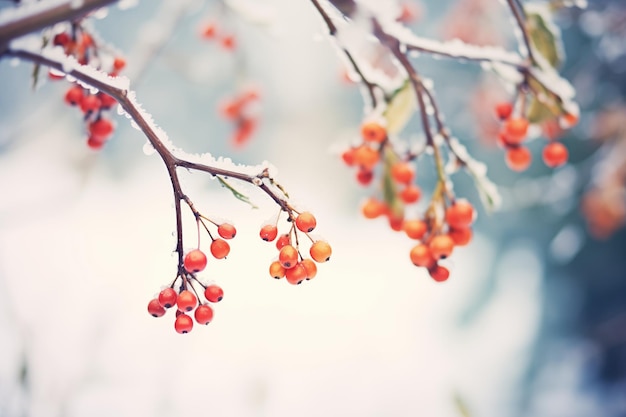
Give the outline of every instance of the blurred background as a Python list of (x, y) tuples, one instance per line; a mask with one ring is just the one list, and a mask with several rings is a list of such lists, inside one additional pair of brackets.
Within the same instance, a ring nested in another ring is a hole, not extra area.
[[(127, 75), (140, 103), (175, 144), (191, 153), (209, 152), (245, 164), (273, 163), (279, 179), (300, 206), (316, 213), (319, 234), (333, 245), (333, 260), (320, 266), (316, 279), (296, 287), (271, 279), (266, 271), (276, 251), (258, 238), (259, 227), (277, 211), (265, 196), (248, 187), (237, 185), (259, 206), (256, 210), (236, 199), (207, 175), (182, 173), (185, 191), (204, 214), (231, 220), (239, 229), (227, 261), (211, 260), (201, 277), (224, 287), (225, 299), (215, 306), (215, 321), (184, 336), (175, 333), (171, 314), (156, 320), (145, 312), (148, 301), (173, 279), (176, 271), (173, 198), (163, 163), (148, 151), (143, 135), (112, 110), (117, 126), (114, 137), (99, 152), (88, 148), (81, 116), (62, 101), (69, 82), (43, 80), (32, 90), (32, 64), (0, 59), (0, 395), (0, 416), (177, 416), (197, 414), (213, 416), (450, 416), (617, 417), (626, 415), (626, 199), (624, 188), (626, 173), (626, 4), (620, 0), (592, 0), (586, 9), (563, 9), (556, 14), (566, 53), (562, 74), (575, 86), (581, 110), (580, 123), (562, 138), (570, 151), (570, 164), (553, 171), (540, 164), (541, 139), (530, 143), (537, 159), (523, 175), (509, 171), (493, 138), (493, 105), (507, 95), (500, 83), (477, 66), (421, 56), (413, 63), (434, 82), (437, 97), (453, 131), (478, 159), (488, 163), (490, 178), (498, 185), (504, 201), (501, 211), (489, 214), (480, 208), (473, 243), (454, 252), (449, 282), (439, 284), (409, 262), (410, 240), (389, 230), (384, 221), (367, 221), (359, 216), (359, 205), (372, 191), (359, 186), (337, 155), (357, 135), (364, 108), (358, 87), (344, 79), (345, 69), (310, 3), (285, 0), (215, 2), (165, 1), (117, 5), (93, 17), (93, 29), (128, 60)], [(476, 44), (513, 45), (506, 6), (493, 0), (406, 2), (416, 15), (409, 25), (417, 34), (442, 39), (457, 37)], [(233, 124), (220, 115), (220, 103), (252, 84), (261, 94), (254, 112), (259, 126), (243, 147), (233, 144)], [(234, 51), (201, 35), (208, 22), (235, 37)], [(459, 172), (454, 178), (457, 193), (480, 205), (471, 179)], [(192, 248), (196, 239), (192, 217), (185, 222), (185, 245)], [(421, 167), (418, 174), (426, 196), (430, 174)], [(0, 2), (1, 9), (13, 7), (12, 2)]]

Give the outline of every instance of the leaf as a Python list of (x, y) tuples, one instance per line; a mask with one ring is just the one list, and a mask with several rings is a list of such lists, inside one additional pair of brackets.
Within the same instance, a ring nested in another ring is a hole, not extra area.
[(391, 167), (397, 162), (398, 158), (394, 152), (388, 148), (385, 148), (384, 159), (382, 183), (383, 191), (383, 199), (389, 208), (392, 214), (397, 217), (402, 217), (404, 213), (404, 203), (399, 199), (399, 195), (396, 182), (393, 179), (391, 173)]
[(560, 35), (557, 31), (556, 26), (551, 22), (546, 20), (549, 16), (549, 14), (526, 10), (527, 20), (527, 28), (530, 40), (535, 50), (540, 53), (553, 68), (557, 68), (562, 63), (562, 48)]
[(258, 208), (249, 198), (249, 197), (242, 193), (237, 190), (224, 179), (222, 177), (218, 176), (217, 177), (217, 178), (222, 186), (228, 189), (232, 193), (235, 198), (248, 204), (253, 208)]
[(388, 101), (388, 105), (383, 114), (387, 123), (387, 131), (392, 134), (400, 132), (409, 121), (417, 106), (416, 99), (412, 86), (409, 80), (407, 79), (400, 88), (394, 91)]
[[(529, 85), (534, 94), (528, 107), (527, 117), (530, 123), (539, 124), (563, 113), (564, 111), (560, 103), (555, 98), (553, 94), (547, 90), (542, 84), (531, 78), (529, 81)], [(541, 96), (541, 100), (537, 98)]]

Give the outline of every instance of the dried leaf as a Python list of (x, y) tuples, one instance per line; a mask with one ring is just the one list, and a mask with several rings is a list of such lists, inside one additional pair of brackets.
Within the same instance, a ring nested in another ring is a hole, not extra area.
[(242, 193), (237, 190), (231, 185), (223, 178), (219, 176), (217, 176), (217, 178), (222, 186), (228, 189), (233, 195), (233, 196), (239, 200), (248, 204), (253, 208), (258, 208), (249, 198), (249, 197)]

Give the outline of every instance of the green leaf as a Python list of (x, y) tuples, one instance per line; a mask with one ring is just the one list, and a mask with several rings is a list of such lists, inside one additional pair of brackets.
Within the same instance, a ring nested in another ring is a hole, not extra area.
[(226, 188), (232, 193), (235, 198), (248, 204), (253, 208), (258, 208), (249, 198), (249, 197), (242, 193), (237, 190), (224, 179), (222, 177), (218, 176), (217, 177), (217, 178), (221, 185)]
[[(563, 113), (563, 108), (559, 101), (555, 99), (554, 95), (541, 84), (532, 78), (529, 81), (529, 86), (533, 92), (533, 96), (530, 101), (527, 117), (530, 123), (539, 124)], [(542, 98), (540, 102), (538, 96)]]
[(398, 187), (391, 174), (391, 167), (398, 161), (398, 157), (393, 151), (388, 148), (385, 148), (382, 183), (383, 191), (383, 199), (395, 217), (402, 217), (404, 213), (404, 204), (399, 197)]
[(401, 87), (397, 89), (393, 92), (388, 100), (388, 104), (383, 114), (387, 123), (387, 131), (392, 134), (400, 132), (409, 121), (417, 106), (416, 99), (412, 86), (408, 78), (404, 82)]
[(551, 22), (546, 20), (547, 15), (537, 12), (526, 10), (527, 20), (527, 28), (530, 40), (536, 51), (540, 53), (553, 68), (557, 68), (562, 63), (562, 48), (560, 35), (555, 31), (556, 27)]

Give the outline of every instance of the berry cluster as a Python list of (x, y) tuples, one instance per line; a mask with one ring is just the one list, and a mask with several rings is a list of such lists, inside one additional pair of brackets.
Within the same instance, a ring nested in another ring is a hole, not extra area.
[(251, 87), (244, 90), (234, 96), (222, 100), (220, 104), (220, 114), (226, 119), (230, 121), (234, 124), (235, 129), (230, 142), (235, 146), (242, 146), (246, 144), (254, 133), (258, 125), (257, 108), (253, 105), (259, 100), (260, 95), (257, 89)]
[[(214, 303), (220, 302), (223, 296), (223, 289), (215, 284), (205, 285), (195, 276), (206, 268), (208, 261), (207, 255), (200, 249), (198, 244), (198, 248), (187, 251), (179, 267), (177, 276), (169, 286), (160, 292), (158, 296), (150, 301), (148, 305), (148, 312), (155, 317), (162, 317), (168, 308), (177, 305), (175, 328), (178, 333), (188, 333), (193, 328), (193, 319), (187, 314), (194, 311), (194, 318), (198, 324), (208, 324), (213, 319), (213, 309), (209, 304), (205, 303), (198, 305), (199, 292), (196, 286), (200, 286), (207, 302)], [(223, 259), (230, 253), (230, 246), (226, 240), (234, 238), (236, 234), (236, 228), (230, 223), (218, 223), (194, 211), (198, 226), (202, 225), (211, 238), (210, 253), (215, 259)], [(214, 238), (209, 230), (206, 222), (212, 223), (217, 229), (218, 238)], [(174, 288), (178, 285), (178, 293)]]
[[(69, 88), (65, 94), (64, 100), (69, 105), (77, 107), (83, 113), (88, 135), (87, 144), (90, 148), (96, 150), (102, 148), (112, 135), (115, 129), (115, 125), (111, 119), (106, 117), (106, 112), (116, 104), (116, 99), (102, 92), (93, 93), (88, 89), (76, 84)], [(66, 55), (74, 57), (81, 65), (91, 65), (101, 70), (105, 70), (110, 76), (117, 76), (127, 63), (123, 58), (111, 54), (104, 48), (100, 48), (92, 36), (81, 26), (74, 23), (69, 30), (60, 32), (54, 35), (52, 42), (54, 46), (62, 47)], [(49, 74), (52, 79), (64, 79), (64, 74), (51, 71)]]
[[(278, 217), (275, 223), (263, 225), (259, 233), (262, 240), (269, 242), (276, 240), (275, 247), (279, 251), (278, 258), (271, 263), (269, 269), (269, 275), (276, 279), (286, 278), (287, 282), (294, 285), (300, 284), (305, 280), (309, 280), (315, 277), (317, 273), (317, 263), (324, 263), (330, 259), (332, 252), (331, 246), (325, 240), (316, 240), (308, 234), (316, 228), (316, 218), (309, 212), (303, 211), (294, 216), (290, 211), (287, 221), (291, 224), (287, 233), (278, 235)], [(311, 258), (304, 258), (300, 251), (299, 233), (303, 234), (312, 242), (309, 251)]]
[[(529, 120), (523, 117), (513, 116), (514, 108), (513, 104), (505, 102), (496, 105), (495, 110), (497, 117), (503, 122), (498, 137), (499, 144), (506, 150), (505, 160), (507, 164), (512, 170), (519, 171), (524, 171), (529, 167), (532, 161), (532, 155), (530, 151), (524, 144), (527, 139), (529, 126)], [(568, 128), (574, 126), (577, 122), (578, 117), (570, 113), (566, 113), (558, 119), (558, 126), (553, 126), (553, 119), (544, 124), (544, 131), (549, 141), (544, 147), (542, 154), (542, 159), (547, 166), (553, 168), (563, 165), (567, 162), (569, 155), (567, 148), (561, 143), (557, 141), (558, 134), (554, 131), (560, 131), (561, 126)]]

